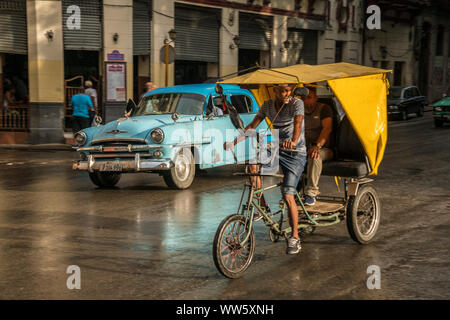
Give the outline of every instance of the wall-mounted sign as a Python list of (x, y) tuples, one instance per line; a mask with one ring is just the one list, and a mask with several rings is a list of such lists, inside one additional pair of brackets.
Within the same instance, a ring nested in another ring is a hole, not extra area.
[(126, 62), (105, 62), (106, 78), (106, 102), (122, 102), (126, 101)]
[(124, 61), (124, 54), (122, 54), (117, 50), (113, 50), (112, 53), (107, 54), (107, 60), (110, 61)]

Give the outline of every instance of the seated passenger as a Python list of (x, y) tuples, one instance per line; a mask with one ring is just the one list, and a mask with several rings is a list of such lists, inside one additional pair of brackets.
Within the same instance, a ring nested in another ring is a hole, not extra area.
[(305, 204), (311, 206), (315, 204), (316, 198), (320, 192), (318, 184), (322, 170), (322, 162), (333, 159), (333, 152), (330, 143), (330, 135), (332, 131), (333, 117), (333, 112), (330, 106), (317, 102), (318, 98), (316, 92), (316, 87), (308, 87), (310, 93), (303, 98), (305, 107), (305, 136), (308, 156), (307, 163), (307, 184), (305, 188)]

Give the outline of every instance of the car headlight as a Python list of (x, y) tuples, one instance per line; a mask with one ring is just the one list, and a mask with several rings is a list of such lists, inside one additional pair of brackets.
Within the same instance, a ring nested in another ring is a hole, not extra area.
[(87, 139), (87, 137), (85, 133), (82, 131), (78, 131), (80, 132), (75, 133), (74, 138), (77, 144), (80, 146), (84, 145)]
[(391, 105), (390, 104), (389, 109), (394, 110), (398, 110), (398, 106), (395, 105)]
[(164, 132), (159, 128), (155, 128), (157, 129), (152, 130), (150, 135), (152, 140), (157, 143), (161, 143), (164, 139)]
[(434, 111), (441, 112), (442, 112), (442, 108), (440, 107), (436, 107), (435, 106)]

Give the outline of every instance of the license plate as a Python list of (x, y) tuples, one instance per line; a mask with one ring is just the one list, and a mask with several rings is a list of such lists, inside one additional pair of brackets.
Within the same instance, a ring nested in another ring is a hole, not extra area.
[(122, 167), (120, 163), (105, 163), (101, 165), (100, 170), (101, 171), (122, 171)]

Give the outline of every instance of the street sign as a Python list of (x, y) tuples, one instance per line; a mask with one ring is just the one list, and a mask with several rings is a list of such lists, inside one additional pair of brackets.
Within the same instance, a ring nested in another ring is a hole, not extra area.
[[(168, 63), (170, 64), (174, 62), (175, 60), (175, 54), (176, 56), (175, 48), (169, 45), (169, 56)], [(163, 46), (160, 51), (160, 59), (161, 63), (165, 63), (165, 52), (166, 46)]]

